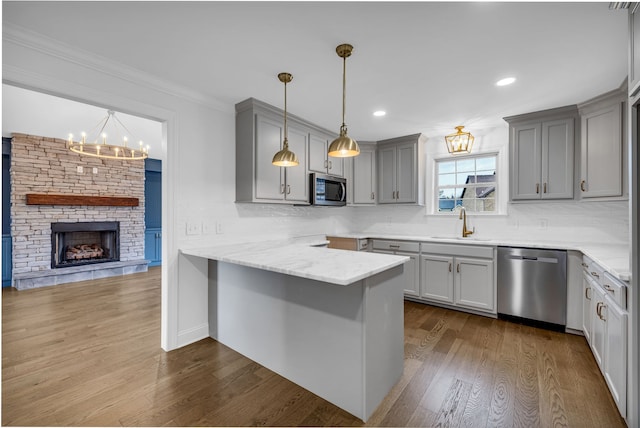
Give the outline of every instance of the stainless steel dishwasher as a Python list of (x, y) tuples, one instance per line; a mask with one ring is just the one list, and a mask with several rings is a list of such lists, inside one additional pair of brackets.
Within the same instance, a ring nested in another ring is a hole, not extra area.
[(556, 330), (564, 331), (566, 324), (567, 288), (567, 258), (566, 251), (541, 249), (506, 247), (498, 247), (497, 274), (497, 294), (498, 316), (501, 318)]

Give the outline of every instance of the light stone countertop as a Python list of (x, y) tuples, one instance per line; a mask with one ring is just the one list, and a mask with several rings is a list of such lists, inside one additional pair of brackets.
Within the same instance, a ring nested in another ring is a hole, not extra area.
[(472, 237), (466, 238), (439, 238), (428, 236), (382, 234), (364, 233), (352, 233), (329, 235), (331, 236), (361, 239), (373, 239), (396, 240), (438, 243), (447, 243), (486, 246), (504, 246), (549, 249), (572, 250), (579, 251), (590, 258), (615, 277), (623, 281), (630, 281), (631, 277), (630, 266), (630, 245), (622, 243), (580, 242), (558, 241), (545, 241), (498, 239), (477, 239)]
[(338, 285), (348, 285), (405, 263), (409, 261), (409, 257), (333, 249), (317, 245), (326, 245), (327, 241), (323, 240), (314, 242), (298, 242), (294, 240), (287, 241), (267, 241), (232, 244), (225, 244), (202, 248), (180, 249), (183, 254), (205, 258), (315, 280)]

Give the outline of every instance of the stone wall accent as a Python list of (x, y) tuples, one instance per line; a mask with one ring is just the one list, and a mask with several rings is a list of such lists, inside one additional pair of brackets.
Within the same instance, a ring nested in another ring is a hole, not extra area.
[[(51, 270), (51, 223), (57, 222), (120, 221), (120, 261), (144, 260), (144, 180), (145, 174), (143, 161), (121, 161), (83, 156), (66, 149), (66, 140), (14, 133), (12, 137), (11, 152), (11, 228), (13, 248), (13, 276)], [(53, 205), (26, 205), (26, 193), (42, 193), (96, 196), (122, 196), (139, 198), (140, 203), (138, 207), (71, 206)], [(82, 166), (82, 173), (77, 168)]]

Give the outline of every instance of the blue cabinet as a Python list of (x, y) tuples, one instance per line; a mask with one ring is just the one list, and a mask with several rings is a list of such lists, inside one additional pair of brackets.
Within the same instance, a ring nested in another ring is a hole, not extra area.
[(151, 267), (161, 265), (162, 259), (162, 232), (161, 228), (147, 228), (145, 231), (145, 258), (151, 262), (147, 265)]
[(145, 259), (150, 260), (149, 266), (157, 266), (161, 264), (162, 260), (162, 228), (162, 220), (161, 216), (162, 204), (161, 171), (161, 161), (154, 159), (145, 159)]

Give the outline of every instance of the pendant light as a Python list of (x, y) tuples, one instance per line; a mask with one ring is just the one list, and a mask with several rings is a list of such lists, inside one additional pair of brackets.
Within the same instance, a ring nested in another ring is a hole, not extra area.
[(351, 138), (347, 135), (347, 128), (345, 123), (346, 83), (346, 58), (350, 56), (354, 47), (349, 44), (342, 44), (336, 47), (336, 51), (339, 57), (343, 58), (343, 86), (342, 109), (342, 124), (340, 128), (340, 136), (331, 143), (328, 150), (328, 155), (334, 157), (351, 157), (359, 155), (360, 151), (359, 147), (356, 141)]
[(445, 136), (445, 140), (449, 153), (454, 154), (471, 153), (471, 152), (475, 138), (470, 132), (462, 132), (464, 126), (456, 126), (457, 132), (449, 135)]
[(288, 135), (287, 126), (287, 96), (286, 89), (287, 83), (292, 82), (292, 75), (288, 73), (278, 73), (278, 79), (284, 83), (284, 131), (283, 148), (275, 154), (272, 160), (273, 165), (281, 167), (286, 167), (297, 166), (299, 163), (298, 159), (295, 153), (289, 150), (288, 140), (287, 135)]

